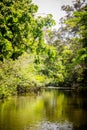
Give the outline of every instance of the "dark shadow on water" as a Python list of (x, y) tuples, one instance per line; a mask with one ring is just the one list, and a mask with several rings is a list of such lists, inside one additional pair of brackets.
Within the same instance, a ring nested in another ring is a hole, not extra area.
[(83, 126), (75, 127), (74, 126), (73, 130), (87, 130), (87, 125), (81, 125)]

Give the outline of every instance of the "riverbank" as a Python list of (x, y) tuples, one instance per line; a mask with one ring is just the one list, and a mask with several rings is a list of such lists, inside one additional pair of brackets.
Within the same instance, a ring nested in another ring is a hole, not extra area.
[(44, 89), (48, 90), (47, 89), (51, 90), (49, 89), (56, 90), (68, 91), (72, 91), (77, 94), (78, 93), (86, 93), (87, 91), (87, 87), (79, 87), (81, 86), (77, 87), (65, 87), (51, 86), (33, 86), (29, 87), (31, 86), (26, 86), (18, 85), (14, 92), (15, 93), (8, 94), (10, 93), (5, 94), (7, 93), (3, 94), (0, 94), (0, 99), (8, 98), (8, 97), (16, 95), (26, 95), (28, 93), (33, 93), (37, 94), (39, 93)]

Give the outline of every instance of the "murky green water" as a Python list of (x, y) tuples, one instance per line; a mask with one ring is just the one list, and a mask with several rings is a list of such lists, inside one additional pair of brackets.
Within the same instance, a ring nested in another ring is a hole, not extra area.
[(41, 93), (37, 95), (29, 96), (22, 96), (12, 97), (11, 99), (3, 101), (0, 101), (0, 130), (86, 130), (87, 126), (87, 98), (84, 94), (83, 96), (72, 93), (69, 91), (48, 90), (46, 90)]

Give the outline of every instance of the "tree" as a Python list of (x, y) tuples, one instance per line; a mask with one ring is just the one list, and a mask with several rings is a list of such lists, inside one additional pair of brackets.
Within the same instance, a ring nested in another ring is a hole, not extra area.
[(32, 4), (32, 1), (30, 0), (17, 0), (19, 1), (13, 0), (14, 1), (6, 0), (2, 0), (0, 3), (0, 9), (1, 7), (0, 14), (0, 25), (1, 23), (0, 30), (0, 46), (1, 52), (0, 59), (11, 57), (13, 59), (17, 58), (20, 55), (28, 48), (29, 48), (29, 44), (30, 44), (33, 38), (32, 35), (32, 29), (34, 28), (35, 24), (34, 14), (37, 12), (38, 7), (36, 5)]
[(76, 82), (81, 82), (84, 86), (87, 82), (86, 74), (87, 72), (87, 21), (86, 23), (87, 15), (87, 4), (83, 0), (81, 1), (74, 1), (73, 5), (72, 7), (68, 6), (62, 6), (62, 9), (66, 11), (67, 13), (66, 17), (64, 18), (62, 22), (63, 24), (61, 32), (63, 32), (63, 37), (65, 33), (68, 35), (65, 35), (66, 42), (68, 42), (67, 40), (67, 36), (71, 41), (71, 43), (69, 44), (72, 49), (73, 46), (73, 57), (74, 55), (73, 60), (73, 68), (72, 72), (77, 75), (76, 78)]
[[(39, 41), (41, 40), (43, 36), (43, 32), (42, 28), (45, 26), (46, 27), (48, 27), (54, 24), (52, 19), (52, 15), (48, 15), (47, 17), (43, 18), (38, 18), (40, 17), (35, 18), (35, 13), (37, 12), (38, 8), (38, 6), (33, 4), (32, 1), (33, 0), (17, 0), (19, 1), (13, 0), (1, 0), (0, 5), (0, 60), (3, 60), (5, 58), (10, 58), (15, 59), (19, 57), (21, 55), (26, 51), (28, 51), (28, 52), (32, 50), (33, 45), (35, 41)], [(40, 41), (39, 43), (41, 44)], [(38, 44), (37, 45), (38, 47)]]
[(57, 54), (56, 61), (54, 62), (54, 66), (59, 64), (59, 60), (62, 64), (63, 70), (62, 69), (57, 69), (58, 67), (56, 69), (56, 74), (60, 72), (60, 70), (61, 70), (61, 74), (63, 75), (64, 83), (68, 84), (69, 86), (74, 83), (77, 84), (77, 83), (81, 83), (85, 85), (87, 82), (86, 74), (87, 72), (87, 36), (87, 21), (86, 23), (87, 15), (87, 3), (86, 5), (85, 1), (81, 1), (75, 0), (77, 1), (73, 1), (73, 5), (72, 6), (68, 5), (64, 5), (62, 6), (62, 10), (66, 12), (66, 13), (65, 17), (61, 18), (60, 21), (61, 26), (60, 27), (58, 30), (54, 30), (46, 35), (46, 39), (49, 44), (50, 45), (54, 46), (56, 50)]

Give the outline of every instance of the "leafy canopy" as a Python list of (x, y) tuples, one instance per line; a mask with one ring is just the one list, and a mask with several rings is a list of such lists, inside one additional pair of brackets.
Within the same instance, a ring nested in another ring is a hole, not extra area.
[(54, 20), (52, 19), (52, 15), (48, 15), (47, 17), (43, 18), (37, 17), (36, 19), (35, 14), (36, 14), (38, 10), (38, 6), (33, 3), (32, 4), (32, 0), (1, 0), (0, 3), (0, 53), (0, 60), (3, 60), (5, 58), (10, 58), (15, 59), (17, 58), (25, 52), (25, 51), (30, 52), (32, 49), (33, 45), (35, 41), (40, 42), (40, 41), (43, 37), (43, 27), (45, 27), (47, 28), (54, 24)]

